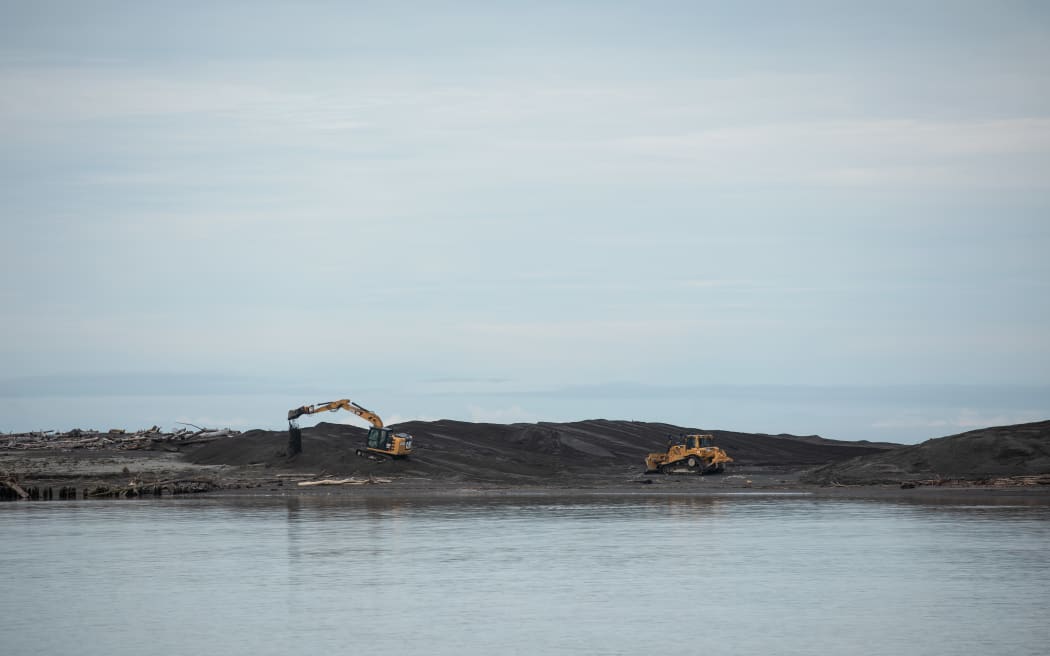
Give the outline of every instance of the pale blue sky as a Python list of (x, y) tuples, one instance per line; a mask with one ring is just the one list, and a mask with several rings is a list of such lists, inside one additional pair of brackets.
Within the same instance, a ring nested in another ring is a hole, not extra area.
[(617, 2), (282, 3), (0, 2), (0, 215), (5, 233), (0, 245), (0, 430), (191, 421), (277, 427), (290, 406), (348, 395), (390, 417), (515, 421), (633, 418), (717, 428), (913, 440), (977, 426), (1050, 417), (1050, 10), (1040, 2), (780, 3)]

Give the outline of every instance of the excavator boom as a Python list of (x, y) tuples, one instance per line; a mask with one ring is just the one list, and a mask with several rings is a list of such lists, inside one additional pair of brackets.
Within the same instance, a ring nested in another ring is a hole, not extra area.
[(341, 409), (348, 411), (364, 419), (377, 428), (382, 428), (384, 425), (380, 417), (373, 412), (364, 408), (348, 399), (342, 399), (337, 401), (333, 401), (312, 405), (301, 406), (288, 412), (288, 420), (291, 421), (301, 416), (309, 414), (313, 414), (325, 411), (335, 412)]

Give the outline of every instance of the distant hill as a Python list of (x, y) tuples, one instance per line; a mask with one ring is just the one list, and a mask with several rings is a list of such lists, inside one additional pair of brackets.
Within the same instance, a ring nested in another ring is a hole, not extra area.
[(641, 472), (646, 453), (665, 450), (668, 436), (686, 433), (712, 433), (717, 444), (726, 450), (738, 466), (767, 465), (800, 468), (848, 459), (858, 455), (881, 453), (895, 445), (835, 441), (813, 436), (771, 435), (679, 427), (670, 424), (596, 419), (571, 423), (495, 424), (443, 420), (430, 422), (412, 421), (393, 426), (394, 430), (413, 434), (415, 451), (410, 462), (389, 462), (378, 465), (353, 454), (364, 441), (365, 430), (351, 426), (325, 423), (303, 430), (303, 452), (290, 463), (284, 454), (288, 433), (281, 431), (253, 431), (207, 444), (186, 455), (190, 461), (200, 464), (254, 465), (307, 469), (337, 473), (364, 473), (380, 471), (400, 474), (483, 481), (524, 482), (562, 476)]
[(939, 478), (971, 480), (992, 477), (1050, 474), (1050, 420), (1038, 422), (981, 429), (950, 436), (929, 440), (921, 444), (875, 454), (870, 454), (820, 467), (802, 476), (805, 482), (818, 483), (868, 484)]

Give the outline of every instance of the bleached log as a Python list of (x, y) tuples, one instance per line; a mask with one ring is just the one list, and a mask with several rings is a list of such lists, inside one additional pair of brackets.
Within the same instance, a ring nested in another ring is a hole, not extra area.
[(4, 485), (13, 491), (18, 494), (21, 499), (27, 499), (29, 495), (20, 485), (15, 482), (11, 480), (3, 480), (5, 481), (0, 481), (0, 485)]
[(368, 479), (362, 479), (349, 478), (345, 479), (325, 479), (317, 481), (300, 481), (297, 485), (301, 487), (323, 486), (332, 485), (364, 485), (369, 483)]
[(351, 477), (346, 479), (325, 479), (317, 481), (303, 481), (296, 484), (301, 487), (323, 486), (330, 485), (364, 485), (386, 483), (392, 482), (392, 479), (372, 477), (365, 479), (359, 479)]

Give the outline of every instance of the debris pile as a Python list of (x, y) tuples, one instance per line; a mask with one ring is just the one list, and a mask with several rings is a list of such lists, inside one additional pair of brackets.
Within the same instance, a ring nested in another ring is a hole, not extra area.
[(940, 478), (923, 480), (902, 481), (900, 485), (902, 489), (913, 489), (917, 487), (971, 487), (975, 486), (986, 487), (1031, 487), (1041, 485), (1050, 486), (1050, 475), (1032, 475), (1028, 476), (1015, 476), (973, 479), (944, 479)]
[(146, 482), (133, 481), (124, 486), (115, 486), (101, 485), (89, 490), (84, 490), (84, 498), (134, 498), (138, 497), (191, 494), (206, 492), (221, 488), (221, 486), (210, 480), (194, 478)]
[(229, 429), (210, 429), (193, 426), (194, 430), (186, 428), (166, 432), (156, 425), (148, 429), (129, 432), (123, 429), (111, 429), (105, 432), (75, 428), (67, 432), (61, 432), (52, 430), (35, 432), (4, 434), (0, 435), (0, 449), (19, 450), (76, 450), (80, 449), (93, 450), (133, 450), (159, 448), (177, 448), (182, 445), (200, 444), (223, 438), (238, 436), (242, 432)]
[(75, 486), (24, 486), (14, 479), (0, 479), (0, 501), (29, 500), (70, 500), (100, 498), (123, 498), (158, 497), (168, 495), (177, 495), (207, 492), (222, 488), (216, 481), (194, 478), (185, 478), (147, 482), (132, 481), (126, 485), (98, 485), (80, 490)]

